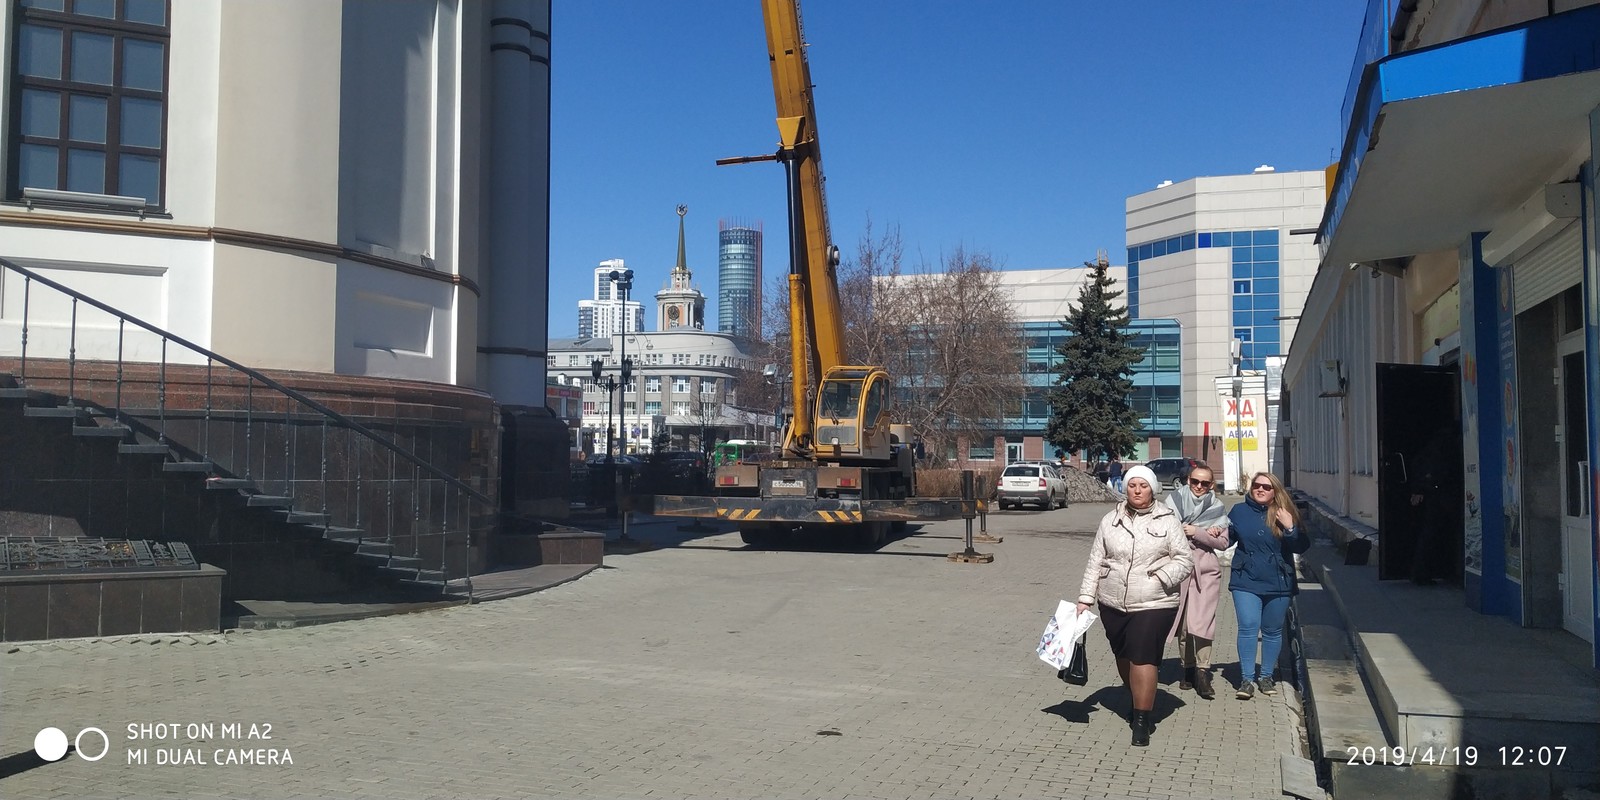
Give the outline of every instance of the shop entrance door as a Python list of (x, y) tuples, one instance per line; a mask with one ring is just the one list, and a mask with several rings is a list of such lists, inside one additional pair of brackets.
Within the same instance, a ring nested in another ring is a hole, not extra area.
[[(1377, 444), (1379, 449), (1379, 579), (1408, 579), (1428, 509), (1411, 505), (1413, 472), (1420, 464), (1435, 436), (1456, 443), (1451, 451), (1458, 462), (1450, 474), (1460, 476), (1461, 436), (1458, 412), (1459, 375), (1456, 367), (1381, 363), (1376, 365)], [(1450, 518), (1440, 521), (1446, 533), (1443, 542), (1431, 543), (1447, 551), (1427, 554), (1445, 564), (1459, 564), (1454, 554), (1461, 549), (1460, 508), (1443, 510)]]
[(1558, 346), (1560, 365), (1558, 372), (1562, 407), (1560, 444), (1562, 487), (1562, 560), (1563, 628), (1588, 641), (1593, 642), (1593, 570), (1594, 556), (1590, 539), (1590, 499), (1589, 495), (1591, 460), (1588, 448), (1586, 394), (1582, 337), (1578, 335), (1565, 337)]

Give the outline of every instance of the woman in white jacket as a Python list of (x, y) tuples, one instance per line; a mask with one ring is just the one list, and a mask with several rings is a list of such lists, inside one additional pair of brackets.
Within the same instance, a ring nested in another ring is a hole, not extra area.
[(1132, 745), (1148, 746), (1152, 727), (1149, 716), (1154, 704), (1157, 674), (1167, 636), (1177, 616), (1180, 586), (1194, 568), (1189, 546), (1179, 519), (1169, 506), (1155, 502), (1156, 479), (1151, 469), (1141, 465), (1128, 470), (1123, 478), (1128, 500), (1117, 506), (1100, 521), (1083, 576), (1077, 607), (1079, 614), (1098, 602), (1102, 624), (1124, 684), (1129, 687), (1132, 700)]

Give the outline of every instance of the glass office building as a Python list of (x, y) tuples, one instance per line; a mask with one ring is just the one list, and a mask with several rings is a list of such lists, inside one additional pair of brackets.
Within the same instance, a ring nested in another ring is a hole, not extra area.
[(723, 221), (719, 223), (718, 276), (718, 332), (749, 339), (757, 339), (761, 336), (762, 232), (760, 225), (750, 226)]

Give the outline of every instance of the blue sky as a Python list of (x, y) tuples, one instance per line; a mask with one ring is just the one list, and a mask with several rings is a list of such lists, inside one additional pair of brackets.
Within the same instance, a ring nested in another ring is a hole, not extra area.
[[(1284, 170), (1320, 169), (1333, 161), (1342, 138), (1338, 117), (1366, 3), (1353, 0), (1085, 2), (956, 2), (952, 0), (810, 0), (803, 7), (834, 241), (851, 258), (870, 214), (875, 229), (899, 225), (909, 266), (932, 265), (957, 246), (990, 254), (1003, 269), (1037, 269), (1077, 265), (1105, 248), (1115, 263), (1123, 263), (1125, 199), (1167, 180), (1248, 172), (1262, 163)], [(715, 167), (719, 157), (770, 153), (776, 149), (775, 110), (757, 0), (577, 0), (553, 4), (550, 336), (571, 336), (577, 329), (576, 301), (590, 296), (591, 271), (603, 259), (624, 258), (636, 274), (633, 298), (646, 302), (648, 326), (656, 327), (653, 293), (664, 285), (676, 257), (676, 204), (687, 204), (687, 260), (698, 287), (708, 295), (708, 329), (716, 326), (716, 237), (720, 218), (763, 224), (766, 271), (769, 278), (788, 269), (783, 174), (776, 163)]]

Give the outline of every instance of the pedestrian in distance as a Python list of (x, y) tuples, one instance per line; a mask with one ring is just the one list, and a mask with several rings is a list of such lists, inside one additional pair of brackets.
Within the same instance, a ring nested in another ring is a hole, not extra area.
[(1123, 465), (1118, 456), (1112, 456), (1111, 460), (1107, 467), (1108, 471), (1108, 479), (1110, 488), (1119, 493), (1124, 492), (1124, 472)]
[(1157, 481), (1152, 470), (1141, 465), (1131, 468), (1126, 475), (1127, 499), (1101, 518), (1085, 568), (1076, 607), (1079, 614), (1098, 603), (1102, 624), (1121, 678), (1131, 695), (1132, 746), (1148, 746), (1153, 728), (1150, 716), (1154, 706), (1158, 669), (1167, 636), (1177, 615), (1180, 586), (1192, 569), (1190, 549), (1175, 511), (1156, 500)]
[[(1236, 612), (1241, 679), (1236, 698), (1243, 700), (1251, 699), (1257, 691), (1268, 696), (1278, 693), (1271, 673), (1281, 651), (1284, 624), (1291, 599), (1298, 591), (1293, 557), (1309, 549), (1310, 539), (1299, 523), (1297, 511), (1280, 480), (1269, 472), (1257, 472), (1249, 479), (1246, 499), (1228, 512), (1228, 540), (1237, 546), (1232, 563), (1230, 590)], [(1258, 633), (1260, 637), (1260, 664), (1256, 660)]]
[(1228, 548), (1229, 542), (1226, 524), (1226, 508), (1214, 491), (1215, 483), (1213, 470), (1205, 463), (1198, 463), (1190, 468), (1185, 485), (1168, 494), (1164, 501), (1178, 516), (1189, 545), (1193, 569), (1180, 587), (1178, 613), (1169, 636), (1178, 639), (1183, 676), (1178, 688), (1185, 690), (1192, 689), (1204, 700), (1214, 699), (1211, 670), (1211, 659), (1216, 616), (1221, 590), (1221, 566), (1215, 552)]

